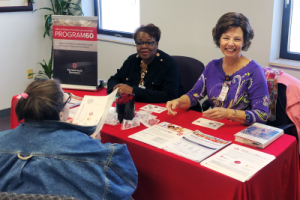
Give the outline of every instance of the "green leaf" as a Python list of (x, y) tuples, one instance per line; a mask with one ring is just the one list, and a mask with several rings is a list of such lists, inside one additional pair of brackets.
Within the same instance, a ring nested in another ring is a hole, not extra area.
[(69, 3), (74, 6), (73, 9), (75, 10), (79, 10), (83, 16), (84, 14), (80, 5), (73, 3)]
[(48, 7), (44, 7), (42, 8), (36, 9), (32, 11), (32, 13), (37, 11), (40, 10), (48, 10), (54, 12), (53, 9), (52, 9)]
[(52, 14), (48, 14), (50, 15), (45, 15), (46, 19), (45, 17), (45, 28), (44, 35), (43, 35), (45, 39), (46, 34), (47, 35), (50, 36), (50, 34), (52, 23)]
[(45, 74), (50, 80), (52, 76), (52, 59), (51, 57), (48, 63), (48, 66), (45, 60), (43, 60), (44, 63), (39, 62), (38, 64), (42, 65), (41, 66), (44, 70), (44, 72), (40, 71), (39, 70), (39, 74)]

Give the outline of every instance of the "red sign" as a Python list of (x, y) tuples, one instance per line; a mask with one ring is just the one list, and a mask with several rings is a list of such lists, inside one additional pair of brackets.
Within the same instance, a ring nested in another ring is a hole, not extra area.
[(53, 39), (75, 40), (93, 41), (97, 41), (97, 27), (86, 27), (68, 26), (53, 26)]

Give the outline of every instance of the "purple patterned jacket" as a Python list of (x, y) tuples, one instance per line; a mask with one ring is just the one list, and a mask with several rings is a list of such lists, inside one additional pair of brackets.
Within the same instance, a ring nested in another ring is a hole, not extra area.
[[(191, 106), (195, 105), (199, 101), (207, 95), (212, 108), (217, 107), (222, 107), (231, 109), (244, 110), (246, 115), (245, 125), (249, 125), (255, 122), (262, 123), (266, 123), (268, 114), (268, 89), (265, 76), (261, 66), (252, 60), (244, 67), (230, 76), (230, 80), (225, 82), (225, 77), (226, 75), (222, 68), (222, 58), (210, 62), (206, 67), (203, 73), (194, 86), (186, 95), (188, 95), (191, 101)], [(228, 84), (229, 89), (224, 101), (219, 100), (219, 96), (222, 89), (223, 84)]]

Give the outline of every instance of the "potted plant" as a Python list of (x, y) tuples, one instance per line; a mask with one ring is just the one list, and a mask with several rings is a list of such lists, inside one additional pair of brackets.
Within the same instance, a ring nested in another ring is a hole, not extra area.
[[(50, 0), (51, 6), (52, 7), (45, 7), (37, 9), (36, 9), (32, 12), (35, 12), (39, 10), (46, 10), (50, 11), (50, 14), (46, 14), (44, 17), (45, 23), (45, 28), (43, 36), (45, 38), (47, 34), (51, 40), (53, 40), (52, 33), (52, 15), (75, 15), (75, 12), (79, 12), (80, 15), (83, 15), (82, 9), (80, 5), (77, 4), (79, 3), (73, 3), (72, 0)], [(51, 50), (51, 55), (48, 64), (44, 59), (43, 62), (44, 63), (40, 62), (39, 63), (43, 69), (43, 71), (40, 71), (36, 74), (35, 79), (42, 78), (51, 78), (53, 70), (52, 71), (53, 55), (53, 45), (52, 43)], [(31, 0), (32, 3), (33, 2), (35, 0)]]

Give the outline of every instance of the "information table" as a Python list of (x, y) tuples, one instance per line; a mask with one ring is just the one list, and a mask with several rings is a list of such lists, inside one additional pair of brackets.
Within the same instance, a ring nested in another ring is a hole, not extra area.
[[(254, 200), (276, 199), (280, 200), (287, 199), (291, 200), (300, 198), (299, 160), (297, 144), (295, 138), (285, 134), (280, 138), (261, 151), (273, 155), (277, 158), (257, 173), (248, 181), (244, 183), (204, 167), (197, 163), (176, 155), (129, 138), (127, 136), (147, 128), (142, 125), (138, 127), (126, 130), (122, 130), (120, 125), (115, 126), (105, 125), (101, 131), (102, 143), (106, 142), (126, 144), (130, 152), (138, 171), (138, 184), (137, 189), (133, 196), (134, 199), (139, 200), (155, 199), (170, 200), (216, 199), (245, 199)], [(227, 120), (221, 120), (225, 124), (217, 130), (210, 129), (191, 124), (191, 123), (203, 115), (200, 112), (190, 111), (185, 112), (181, 111), (175, 117), (167, 115), (167, 110), (159, 114), (153, 113), (161, 122), (165, 121), (193, 130), (199, 130), (205, 134), (209, 134), (234, 143), (243, 145), (234, 141), (234, 134), (246, 127), (238, 123)], [(77, 91), (67, 91), (79, 96), (88, 95), (106, 95), (106, 89), (95, 92)], [(145, 103), (136, 103), (136, 110), (145, 105)], [(16, 103), (14, 97), (12, 101), (12, 112)], [(10, 122), (13, 129), (16, 125), (16, 120)], [(10, 116), (15, 118), (14, 111)], [(165, 104), (154, 104), (160, 106), (165, 106)]]

